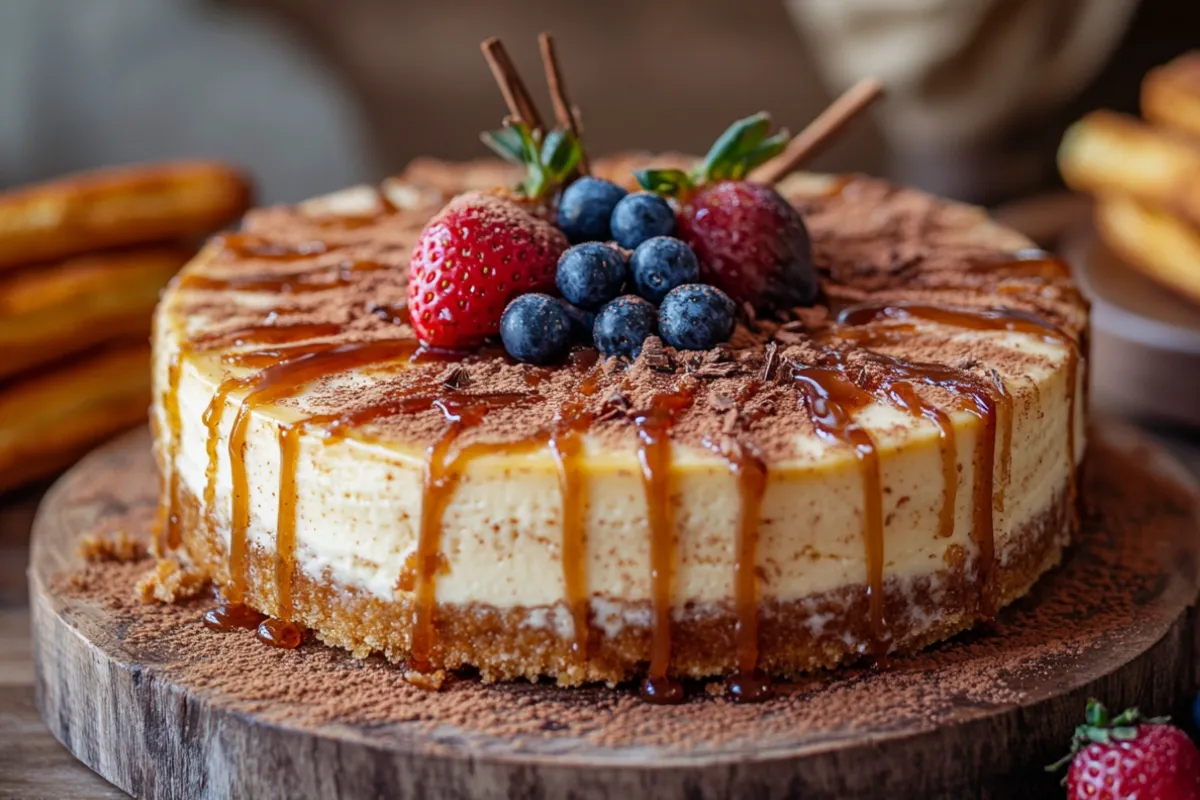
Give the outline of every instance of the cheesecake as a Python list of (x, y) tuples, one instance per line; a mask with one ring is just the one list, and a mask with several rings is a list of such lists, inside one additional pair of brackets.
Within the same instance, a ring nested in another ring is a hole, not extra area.
[[(414, 333), (407, 306), (410, 253), (427, 222), (453, 195), (512, 183), (514, 173), (498, 162), (418, 162), (378, 187), (358, 187), (300, 204), (252, 210), (237, 231), (214, 238), (175, 280), (158, 306), (153, 343), (155, 449), (164, 498), (156, 545), (211, 576), (224, 598), (213, 625), (267, 617), (267, 641), (298, 628), (361, 657), (377, 653), (419, 675), (470, 668), (486, 681), (549, 678), (562, 685), (645, 679), (644, 695), (672, 695), (672, 679), (732, 677), (732, 692), (752, 696), (768, 679), (921, 649), (994, 617), (1058, 563), (1073, 531), (1077, 469), (1085, 448), (1084, 399), (1087, 308), (1063, 264), (977, 209), (866, 177), (793, 173), (776, 187), (807, 223), (821, 294), (814, 305), (771, 314), (744, 308), (727, 343), (705, 350), (678, 350), (651, 336), (635, 358), (606, 357), (583, 345), (546, 367), (520, 363), (492, 343), (453, 353), (423, 345)], [(595, 162), (591, 171), (625, 184), (643, 156)]]

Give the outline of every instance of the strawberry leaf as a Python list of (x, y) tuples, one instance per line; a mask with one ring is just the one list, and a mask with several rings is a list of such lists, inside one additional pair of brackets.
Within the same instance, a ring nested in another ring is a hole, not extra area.
[(645, 169), (635, 171), (634, 174), (640, 185), (648, 191), (665, 196), (678, 196), (694, 185), (691, 178), (686, 172), (676, 169)]
[(559, 184), (574, 171), (580, 160), (582, 152), (581, 146), (578, 140), (567, 132), (560, 129), (555, 129), (548, 134), (542, 145), (540, 159), (546, 171), (555, 184)]
[(698, 171), (698, 177), (708, 181), (717, 181), (731, 177), (738, 163), (765, 139), (770, 129), (771, 123), (769, 115), (764, 112), (760, 112), (736, 121), (714, 142)]
[(506, 127), (497, 131), (484, 132), (480, 134), (481, 141), (504, 160), (518, 164), (524, 164), (524, 149), (520, 132), (513, 127)]
[(773, 158), (785, 149), (790, 140), (790, 134), (785, 128), (775, 134), (763, 140), (751, 151), (745, 154), (737, 165), (735, 174), (731, 176), (737, 179), (743, 178), (758, 166)]

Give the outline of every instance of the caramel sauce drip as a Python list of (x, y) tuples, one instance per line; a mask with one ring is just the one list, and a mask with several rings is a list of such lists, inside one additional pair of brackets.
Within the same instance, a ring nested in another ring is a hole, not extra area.
[(166, 473), (164, 492), (160, 505), (156, 527), (157, 551), (162, 554), (179, 547), (181, 540), (181, 532), (179, 515), (180, 503), (180, 479), (178, 465), (181, 437), (181, 420), (179, 404), (179, 389), (183, 353), (177, 350), (171, 357), (168, 365), (167, 382), (162, 398), (167, 427), (167, 443), (163, 466)]
[[(765, 462), (756, 448), (733, 437), (727, 437), (718, 443), (706, 439), (705, 445), (725, 460), (738, 485), (739, 507), (735, 546), (735, 654), (736, 670), (725, 682), (726, 696), (735, 702), (744, 703), (762, 702), (774, 696), (772, 684), (768, 677), (758, 672), (759, 645), (758, 636), (759, 606), (757, 560), (761, 507), (766, 488), (768, 471)], [(757, 414), (743, 412), (739, 409), (761, 391), (763, 382), (751, 378), (738, 392), (735, 401), (739, 408), (738, 423), (744, 425), (756, 422)]]
[(292, 592), (292, 576), (295, 564), (296, 518), (296, 502), (297, 490), (295, 478), (299, 457), (301, 427), (293, 424), (281, 426), (278, 433), (280, 448), (280, 479), (276, 531), (275, 564), (275, 579), (277, 602), (276, 616), (283, 621), (290, 621), (293, 613)]
[[(284, 323), (249, 326), (222, 333), (197, 337), (192, 343), (193, 349), (203, 351), (216, 347), (235, 346), (289, 344), (305, 340), (331, 336), (341, 333), (344, 327), (336, 323), (305, 323)], [(230, 363), (230, 359), (223, 359), (226, 363)]]
[(246, 436), (251, 412), (254, 408), (293, 396), (310, 382), (340, 372), (386, 362), (411, 353), (413, 343), (409, 340), (380, 340), (376, 341), (328, 346), (277, 363), (259, 373), (250, 380), (252, 388), (241, 402), (231, 430), (229, 448), (232, 482), (232, 518), (229, 560), (230, 583), (228, 591), (229, 598), (236, 603), (242, 600), (245, 584), (245, 563), (247, 552), (247, 535), (250, 517), (249, 490), (245, 461)]
[(725, 449), (725, 455), (731, 470), (737, 478), (739, 495), (739, 520), (736, 543), (735, 577), (736, 629), (735, 633), (737, 672), (726, 685), (727, 692), (736, 702), (760, 702), (773, 696), (770, 681), (757, 672), (759, 654), (758, 639), (759, 598), (758, 593), (757, 558), (761, 507), (767, 484), (767, 468), (760, 454), (749, 444), (733, 441)]
[[(1068, 493), (1072, 503), (1077, 495), (1075, 468), (1075, 434), (1077, 407), (1076, 390), (1078, 367), (1082, 354), (1079, 342), (1064, 330), (1037, 315), (1013, 309), (969, 309), (914, 303), (864, 304), (847, 309), (839, 315), (839, 322), (851, 325), (861, 325), (879, 321), (917, 318), (948, 326), (972, 330), (1017, 332), (1037, 336), (1065, 347), (1067, 351), (1066, 371), (1069, 384), (1066, 391), (1068, 406)], [(1005, 502), (1005, 489), (1011, 480), (1012, 401), (1004, 388), (1001, 378), (996, 374), (997, 397), (1000, 420), (998, 426), (1003, 436), (1003, 445), (1000, 451), (1000, 469), (1003, 484), (996, 491), (997, 506), (1002, 512)], [(1069, 268), (1060, 259), (1039, 257), (1027, 259), (1018, 258), (1001, 264), (1029, 264), (1062, 277), (1069, 276)]]
[[(586, 413), (583, 401), (567, 403), (555, 419), (548, 444), (556, 463), (562, 504), (563, 522), (562, 550), (564, 591), (573, 622), (572, 654), (578, 664), (587, 660), (589, 645), (589, 596), (586, 566), (587, 544), (584, 514), (587, 506), (586, 486), (579, 467), (579, 460), (583, 447), (583, 434), (592, 423), (592, 416)], [(596, 358), (594, 351), (590, 359), (585, 356), (573, 362), (576, 367), (587, 365), (588, 371), (576, 387), (582, 397), (594, 395), (600, 374), (593, 368)]]
[(469, 461), (484, 455), (495, 453), (517, 454), (539, 448), (545, 444), (546, 437), (540, 436), (519, 442), (473, 443), (453, 454), (453, 446), (461, 434), (479, 424), (490, 410), (529, 401), (530, 395), (515, 394), (511, 395), (470, 396), (466, 395), (439, 397), (428, 404), (441, 410), (448, 424), (428, 450), (423, 479), (424, 487), (416, 559), (417, 563), (410, 666), (419, 672), (427, 672), (430, 666), (434, 642), (434, 615), (436, 603), (436, 583), (442, 560), (441, 545), (444, 513)]
[(657, 395), (651, 400), (650, 409), (635, 418), (639, 437), (638, 456), (646, 498), (650, 535), (652, 612), (652, 634), (649, 676), (642, 686), (641, 695), (651, 703), (666, 704), (682, 702), (683, 688), (668, 677), (671, 649), (671, 610), (673, 597), (676, 547), (676, 534), (672, 492), (670, 432), (678, 415), (692, 405), (695, 396), (689, 391), (677, 391)]
[(943, 493), (939, 514), (939, 535), (944, 538), (952, 537), (954, 531), (958, 481), (956, 435), (952, 421), (947, 413), (933, 405), (925, 402), (919, 397), (914, 386), (908, 382), (895, 382), (888, 387), (887, 393), (894, 404), (914, 416), (924, 418), (932, 422), (938, 427), (943, 486)]
[(354, 286), (356, 274), (386, 269), (384, 265), (371, 261), (349, 261), (329, 270), (311, 270), (280, 274), (263, 273), (238, 275), (220, 278), (197, 274), (186, 274), (180, 281), (181, 288), (208, 291), (257, 292), (287, 295), (317, 292)]
[(270, 646), (283, 649), (295, 649), (303, 642), (303, 632), (301, 628), (293, 623), (273, 618), (267, 618), (257, 625), (256, 632), (256, 638), (263, 643)]
[(316, 240), (295, 244), (284, 244), (271, 241), (257, 234), (242, 232), (225, 234), (215, 237), (214, 241), (221, 250), (224, 257), (234, 259), (255, 259), (279, 261), (294, 261), (327, 253), (331, 250), (325, 242)]
[(819, 436), (831, 442), (850, 446), (858, 462), (863, 484), (864, 515), (863, 534), (866, 550), (867, 574), (867, 593), (871, 638), (871, 652), (878, 657), (886, 653), (888, 646), (884, 609), (883, 582), (884, 547), (883, 537), (882, 490), (879, 460), (874, 442), (869, 433), (854, 421), (853, 414), (871, 402), (873, 396), (856, 385), (835, 368), (799, 366), (794, 373), (794, 378)]
[(229, 632), (240, 629), (254, 630), (267, 616), (242, 603), (223, 601), (216, 607), (207, 611), (203, 617), (203, 622), (206, 627), (217, 632)]

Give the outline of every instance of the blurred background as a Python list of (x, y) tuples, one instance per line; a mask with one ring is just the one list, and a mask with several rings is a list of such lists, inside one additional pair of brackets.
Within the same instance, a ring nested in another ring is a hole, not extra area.
[(484, 37), (501, 35), (525, 76), (540, 76), (535, 37), (544, 28), (555, 31), (574, 100), (583, 111), (590, 149), (599, 153), (625, 148), (702, 150), (731, 119), (765, 108), (795, 132), (853, 79), (872, 72), (889, 81), (890, 99), (869, 124), (856, 125), (815, 166), (885, 174), (946, 194), (988, 202), (1011, 198), (1054, 183), (1053, 152), (1064, 127), (1089, 106), (1134, 110), (1143, 72), (1196, 44), (1200, 4), (1165, 0), (612, 0), (597, 3), (554, 0), (122, 0), (5, 0), (0, 5), (0, 188), (102, 165), (183, 156), (222, 158), (251, 168), (266, 202), (289, 201), (397, 171), (418, 154), (457, 158), (483, 155), (476, 133), (495, 126), (504, 109), (477, 46)]

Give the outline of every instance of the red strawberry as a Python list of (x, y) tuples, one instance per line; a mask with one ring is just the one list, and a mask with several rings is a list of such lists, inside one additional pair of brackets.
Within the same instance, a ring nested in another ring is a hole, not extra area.
[(799, 213), (771, 187), (739, 180), (726, 180), (700, 189), (684, 201), (677, 213), (679, 237), (691, 246), (700, 263), (701, 280), (716, 286), (735, 299), (749, 302), (757, 308), (774, 307), (787, 308), (811, 304), (816, 298), (818, 286), (813, 266), (809, 234)]
[(422, 343), (440, 348), (469, 348), (498, 333), (500, 319), (508, 302), (522, 293), (554, 291), (557, 261), (568, 245), (565, 235), (545, 219), (548, 199), (575, 169), (583, 153), (577, 137), (563, 130), (535, 131), (522, 124), (507, 124), (504, 129), (483, 135), (483, 141), (504, 158), (525, 166), (528, 174), (514, 192), (471, 192), (455, 197), (425, 226), (411, 254), (409, 271), (408, 306), (412, 325)]
[(1087, 703), (1086, 723), (1075, 730), (1071, 755), (1047, 769), (1056, 769), (1069, 760), (1071, 765), (1065, 783), (1071, 800), (1200, 800), (1200, 752), (1183, 731), (1166, 724), (1164, 719), (1142, 719), (1136, 709), (1128, 710), (1110, 720), (1107, 709), (1094, 698)]
[(813, 304), (820, 289), (813, 266), (810, 237), (801, 215), (770, 186), (748, 182), (743, 178), (756, 166), (776, 155), (787, 143), (787, 132), (768, 137), (770, 118), (764, 112), (735, 122), (714, 144), (702, 164), (690, 175), (679, 170), (644, 170), (637, 173), (638, 180), (647, 189), (676, 199), (679, 237), (690, 245), (700, 261), (701, 279), (716, 286), (739, 302), (748, 302), (761, 311)]
[(554, 291), (556, 263), (568, 244), (564, 235), (550, 223), (533, 215), (515, 201), (492, 193), (470, 192), (456, 197), (426, 225), (416, 244), (410, 260), (408, 303), (412, 325), (422, 342), (435, 347), (460, 348), (473, 346), (498, 333), (500, 317), (509, 301), (522, 293)]

